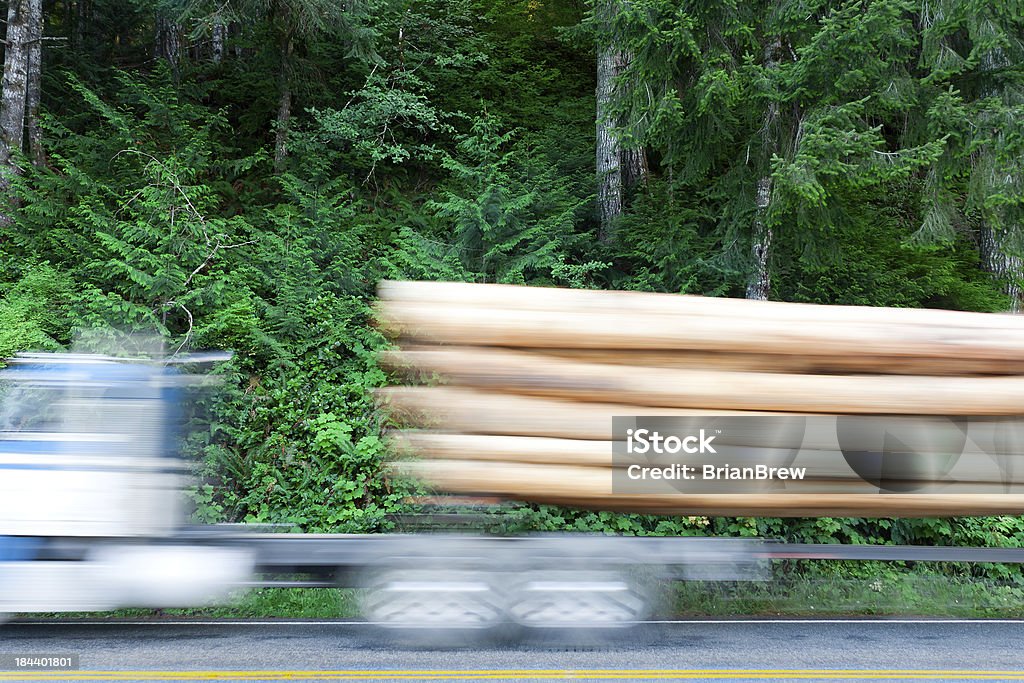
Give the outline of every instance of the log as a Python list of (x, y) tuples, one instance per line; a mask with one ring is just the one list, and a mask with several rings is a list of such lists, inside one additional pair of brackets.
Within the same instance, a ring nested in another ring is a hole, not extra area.
[(612, 446), (610, 441), (591, 441), (537, 437), (452, 434), (434, 432), (407, 431), (389, 435), (389, 440), (398, 454), (448, 460), (510, 461), (543, 464), (563, 464), (593, 467), (610, 467), (612, 463)]
[[(1024, 513), (1024, 498), (1016, 484), (1007, 494), (1003, 479), (1020, 480), (1024, 430), (995, 421), (970, 427), (970, 440), (997, 458), (971, 450), (961, 455), (952, 470), (905, 470), (904, 477), (933, 476), (951, 492), (882, 494), (852, 471), (834, 439), (834, 429), (819, 425), (799, 438), (802, 449), (791, 466), (813, 468), (812, 479), (771, 483), (754, 492), (728, 493), (736, 482), (701, 482), (709, 488), (701, 493), (613, 494), (612, 481), (623, 460), (612, 457), (612, 416), (690, 416), (804, 414), (1003, 416), (1024, 414), (1024, 317), (934, 310), (825, 306), (671, 295), (453, 283), (385, 283), (381, 284), (376, 320), (384, 331), (399, 338), (404, 349), (385, 354), (381, 361), (414, 376), (447, 382), (449, 386), (392, 388), (379, 392), (379, 401), (399, 424), (434, 428), (442, 431), (407, 431), (393, 437), (398, 451), (428, 458), (392, 464), (393, 470), (453, 492), (584, 507), (664, 514), (800, 516), (911, 516), (1009, 514)], [(782, 465), (762, 436), (740, 427), (717, 436), (721, 438), (758, 441), (725, 451), (731, 466)], [(796, 439), (783, 430), (771, 438)]]
[(1024, 405), (1024, 376), (968, 377), (784, 375), (768, 373), (696, 371), (624, 367), (579, 362), (508, 350), (451, 347), (436, 351), (388, 352), (381, 359), (395, 368), (407, 365), (446, 376), (454, 384), (506, 392), (590, 402), (624, 402), (636, 405), (687, 408), (841, 414), (1018, 415)]
[[(796, 416), (801, 414), (764, 412), (665, 408), (635, 405), (580, 402), (495, 392), (452, 386), (395, 386), (378, 389), (375, 393), (380, 409), (388, 412), (393, 424), (413, 428), (434, 428), (466, 434), (551, 437), (555, 438), (608, 441), (612, 439), (612, 417), (620, 416), (723, 417)], [(1002, 455), (1024, 455), (1024, 416), (1015, 415), (992, 420), (972, 419), (969, 431), (971, 440), (988, 453)], [(825, 442), (816, 446), (808, 441), (810, 434), (804, 438), (809, 447), (830, 448)]]
[[(952, 376), (1024, 374), (1024, 362), (1014, 362), (1003, 359), (953, 358), (937, 358), (906, 356), (860, 355), (836, 356), (796, 355), (784, 353), (753, 353), (698, 351), (539, 348), (530, 352), (586, 362), (641, 367), (657, 367), (681, 369), (712, 369), (716, 370), (805, 374), (884, 374)], [(405, 349), (414, 350), (407, 344), (401, 344)]]
[[(917, 357), (913, 356), (858, 355), (850, 356), (796, 355), (781, 353), (754, 353), (683, 350), (612, 349), (497, 347), (545, 356), (595, 363), (639, 367), (808, 374), (877, 374), (951, 376), (995, 376), (1024, 374), (1024, 363), (998, 359)], [(396, 347), (404, 351), (439, 350), (448, 346), (408, 337), (401, 337), (394, 340)]]
[[(654, 464), (647, 455), (612, 457), (613, 443), (609, 441), (594, 441), (523, 436), (473, 435), (423, 431), (406, 431), (390, 435), (389, 439), (398, 454), (448, 461), (507, 462), (606, 468), (622, 467), (629, 463)], [(720, 448), (715, 456), (693, 455), (663, 456), (658, 462), (662, 464), (670, 463), (748, 467), (758, 465), (806, 467), (808, 482), (862, 482), (862, 478), (847, 463), (841, 450), (824, 444), (816, 444), (803, 448), (792, 462), (779, 462), (781, 449), (753, 444), (737, 449)], [(1017, 487), (1024, 485), (1024, 455), (1014, 454), (1015, 466), (1003, 472), (990, 456), (977, 452), (967, 452), (960, 456), (951, 475), (957, 480), (949, 486), (964, 484), (994, 484), (993, 491), (999, 492), (998, 487), (1009, 485)], [(899, 479), (910, 481), (915, 478), (906, 476)], [(790, 481), (787, 486), (800, 483)]]
[(794, 324), (765, 317), (641, 315), (627, 308), (617, 311), (576, 312), (489, 308), (441, 304), (430, 307), (409, 302), (379, 302), (376, 307), (378, 324), (385, 333), (419, 339), (432, 343), (535, 348), (642, 349), (695, 350), (823, 356), (852, 356), (877, 355), (894, 357), (967, 358), (1024, 363), (1024, 329), (967, 329), (953, 326), (895, 325), (843, 321)]
[(753, 318), (785, 323), (800, 323), (815, 327), (833, 323), (880, 325), (906, 327), (934, 326), (978, 330), (1004, 329), (1024, 332), (1024, 318), (1013, 314), (968, 312), (947, 310), (810, 304), (658, 293), (589, 290), (511, 285), (445, 282), (383, 281), (378, 285), (378, 296), (384, 301), (416, 304), (426, 309), (450, 305), (506, 311), (526, 310), (578, 314), (630, 312), (639, 315), (662, 315), (671, 317), (708, 316), (715, 318)]
[(380, 389), (375, 392), (379, 406), (388, 413), (393, 423), (401, 426), (426, 428), (439, 427), (455, 432), (503, 435), (532, 435), (567, 439), (608, 440), (612, 438), (612, 416), (706, 416), (781, 415), (785, 413), (665, 408), (647, 406), (605, 403), (591, 403), (485, 391), (454, 386), (395, 386)]
[(509, 498), (592, 509), (622, 510), (641, 513), (700, 515), (800, 517), (808, 516), (917, 517), (966, 515), (995, 515), (1024, 514), (1024, 495), (1016, 494), (801, 494), (779, 493), (749, 494), (683, 494), (615, 495), (611, 493), (611, 477), (598, 468), (526, 464), (436, 460), (393, 463), (392, 470), (403, 476), (410, 476), (456, 493), (497, 495)]

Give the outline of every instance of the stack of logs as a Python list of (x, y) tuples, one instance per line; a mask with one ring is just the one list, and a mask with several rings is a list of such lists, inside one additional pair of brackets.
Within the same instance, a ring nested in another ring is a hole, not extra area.
[(831, 306), (674, 295), (438, 282), (385, 282), (380, 285), (377, 324), (397, 340), (398, 349), (385, 353), (385, 364), (422, 384), (385, 388), (380, 396), (394, 423), (405, 428), (394, 435), (399, 448), (418, 457), (396, 464), (399, 469), (445, 491), (593, 508), (673, 514), (799, 516), (914, 516), (1024, 513), (1024, 495), (889, 493), (690, 493), (627, 495), (612, 492), (612, 417), (777, 414), (873, 414), (949, 416), (1024, 415), (1024, 316), (934, 310)]

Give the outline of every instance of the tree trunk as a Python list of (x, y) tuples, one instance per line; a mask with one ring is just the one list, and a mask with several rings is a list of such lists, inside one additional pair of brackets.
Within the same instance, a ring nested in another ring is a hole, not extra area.
[(293, 42), (290, 35), (282, 39), (281, 50), (281, 60), (279, 78), (279, 102), (276, 126), (274, 164), (276, 172), (282, 170), (287, 154), (287, 139), (288, 135), (292, 102), (292, 95), (290, 74), (291, 56), (293, 49)]
[[(9, 5), (4, 66), (0, 107), (0, 173), (7, 173), (10, 169), (12, 156), (22, 150), (27, 88), (29, 48), (31, 25), (32, 0), (13, 0)], [(0, 186), (5, 187), (7, 183), (0, 179)]]
[[(625, 148), (620, 141), (619, 146), (620, 165), (624, 190), (639, 185), (646, 185), (649, 171), (648, 161), (646, 151), (643, 147), (637, 147)], [(632, 53), (627, 51), (615, 50), (614, 54), (612, 79), (614, 85), (612, 93), (612, 97), (616, 99), (628, 96), (632, 85), (619, 82), (620, 75), (624, 74), (634, 58)], [(617, 121), (618, 125), (625, 122)]]
[[(596, 116), (596, 167), (598, 179), (598, 198), (600, 222), (598, 237), (601, 242), (608, 243), (614, 239), (614, 224), (623, 211), (625, 190), (639, 184), (646, 184), (648, 173), (648, 161), (644, 148), (625, 148), (615, 131), (622, 122), (612, 116), (613, 104), (623, 96), (619, 79), (631, 62), (631, 54), (623, 50), (612, 32), (606, 44), (601, 46), (597, 59)], [(629, 0), (598, 0), (594, 9), (605, 29), (610, 28), (614, 16), (629, 4)]]
[[(763, 175), (758, 180), (755, 193), (755, 210), (752, 231), (752, 254), (753, 268), (747, 283), (746, 299), (765, 300), (769, 298), (771, 281), (770, 274), (770, 258), (773, 235), (768, 220), (772, 189), (772, 179), (770, 175), (770, 162), (772, 155), (777, 149), (777, 131), (780, 112), (778, 103), (771, 99), (765, 111), (759, 170)], [(778, 68), (778, 53), (781, 48), (781, 39), (777, 37), (766, 47), (764, 66), (768, 73)]]
[[(1022, 289), (1021, 282), (1024, 277), (1024, 259), (1011, 253), (1007, 248), (1009, 240), (1006, 230), (997, 230), (991, 217), (984, 217), (979, 236), (979, 248), (982, 268), (993, 276), (999, 283), (1003, 292), (1011, 298), (1011, 312), (1016, 313), (1021, 312)], [(998, 47), (985, 54), (982, 59), (985, 71), (992, 72), (1008, 67), (1009, 61), (1003, 49)], [(989, 81), (982, 90), (983, 97), (994, 97), (1002, 94)], [(1004, 133), (996, 125), (996, 130), (991, 131), (997, 140), (1002, 140)], [(991, 150), (981, 149), (980, 155), (991, 155)], [(985, 121), (980, 121), (978, 125), (985, 126)], [(989, 165), (981, 162), (982, 167)], [(1019, 230), (1021, 226), (1012, 226)]]
[(34, 165), (40, 167), (45, 166), (45, 157), (42, 145), (42, 132), (39, 119), (39, 109), (41, 97), (42, 46), (43, 28), (42, 0), (29, 0), (30, 10), (30, 38), (27, 68), (26, 116), (27, 139), (29, 155)]
[(597, 63), (596, 160), (596, 168), (598, 180), (598, 199), (600, 222), (598, 237), (601, 242), (610, 242), (613, 237), (613, 224), (622, 211), (622, 192), (623, 182), (618, 140), (614, 134), (609, 111), (614, 94), (615, 58), (614, 49), (608, 48), (600, 52)]
[(623, 174), (623, 182), (625, 187), (632, 187), (636, 185), (646, 185), (649, 171), (647, 155), (645, 149), (641, 148), (634, 149), (622, 149), (620, 157), (620, 162)]
[(213, 26), (211, 39), (212, 51), (212, 60), (214, 64), (220, 64), (223, 57), (226, 32), (226, 27), (223, 22), (216, 20)]
[(240, 22), (231, 22), (228, 26), (228, 34), (232, 39), (234, 44), (233, 49), (234, 57), (237, 59), (241, 59), (244, 55), (241, 40), (244, 34), (243, 27)]
[(753, 270), (747, 285), (746, 299), (768, 300), (770, 291), (770, 275), (769, 260), (772, 238), (772, 231), (766, 222), (767, 213), (770, 203), (772, 181), (770, 176), (764, 176), (758, 180), (755, 201), (756, 205), (752, 239)]
[(68, 45), (71, 49), (74, 49), (74, 28), (75, 6), (73, 2), (66, 0), (63, 4), (63, 11), (62, 24), (65, 28)]
[(9, 3), (2, 87), (0, 98), (0, 200), (4, 205), (0, 210), (0, 224), (9, 224), (12, 220), (11, 211), (19, 206), (18, 199), (9, 192), (13, 174), (19, 173), (13, 159), (14, 155), (22, 151), (26, 102), (29, 44), (31, 37), (32, 0), (13, 0)]
[(181, 50), (180, 26), (164, 16), (158, 16), (156, 23), (156, 32), (154, 50), (154, 56), (159, 59), (164, 59), (169, 63), (176, 80), (178, 76)]
[(76, 0), (75, 5), (75, 18), (73, 40), (73, 45), (75, 49), (81, 51), (85, 49), (85, 37), (87, 30), (89, 19), (89, 9), (87, 5), (88, 0)]
[(1010, 255), (1004, 247), (1006, 234), (997, 234), (990, 224), (986, 223), (981, 227), (979, 238), (981, 262), (983, 269), (1000, 282), (1003, 292), (1011, 298), (1011, 312), (1020, 313), (1023, 293), (1021, 285), (1021, 276), (1024, 271), (1024, 260), (1017, 256)]

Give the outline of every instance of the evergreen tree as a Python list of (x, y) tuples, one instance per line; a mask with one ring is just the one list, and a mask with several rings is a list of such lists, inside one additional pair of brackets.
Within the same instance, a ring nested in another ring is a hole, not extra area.
[(930, 139), (905, 147), (886, 134), (886, 123), (897, 119), (913, 104), (914, 88), (905, 88), (914, 48), (912, 8), (904, 1), (812, 3), (782, 1), (759, 3), (694, 3), (672, 0), (633, 1), (611, 24), (635, 57), (625, 71), (644, 86), (615, 104), (629, 132), (659, 152), (661, 170), (681, 192), (695, 192), (711, 205), (722, 250), (722, 267), (742, 261), (748, 273), (745, 293), (755, 298), (767, 297), (772, 237), (782, 224), (795, 231), (810, 253), (828, 251), (830, 232), (842, 225), (843, 203), (854, 189), (906, 178), (941, 153), (941, 141)]
[(1024, 57), (1024, 4), (1014, 2), (941, 2), (922, 5), (920, 17), (922, 36), (923, 91), (921, 109), (927, 109), (927, 135), (944, 137), (949, 141), (943, 154), (930, 169), (923, 198), (925, 216), (919, 235), (928, 239), (950, 240), (957, 225), (975, 224), (984, 269), (995, 277), (1010, 297), (1012, 311), (1021, 310), (1024, 263), (1020, 206), (1024, 198), (1024, 143), (1021, 115), (1024, 111), (1024, 75), (1016, 66)]

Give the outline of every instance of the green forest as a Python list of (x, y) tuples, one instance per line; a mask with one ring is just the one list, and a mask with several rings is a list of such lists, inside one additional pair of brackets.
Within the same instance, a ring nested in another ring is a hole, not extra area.
[[(91, 349), (157, 334), (170, 354), (219, 348), (234, 354), (215, 370), (223, 384), (196, 405), (209, 420), (187, 443), (203, 474), (193, 494), (197, 520), (287, 524), (308, 532), (375, 532), (395, 529), (390, 516), (409, 510), (410, 485), (387, 480), (385, 424), (372, 392), (389, 381), (376, 356), (389, 343), (370, 322), (376, 284), (383, 279), (449, 280), (693, 294), (818, 303), (1004, 311), (1020, 308), (1024, 267), (1024, 2), (1009, 0), (755, 0), (8, 0), (0, 11), (6, 17), (0, 125), (0, 359), (25, 350)], [(746, 519), (653, 517), (524, 505), (508, 521), (509, 530), (582, 530), (634, 534), (762, 535), (800, 541), (1012, 545), (1024, 544), (1024, 519)]]

